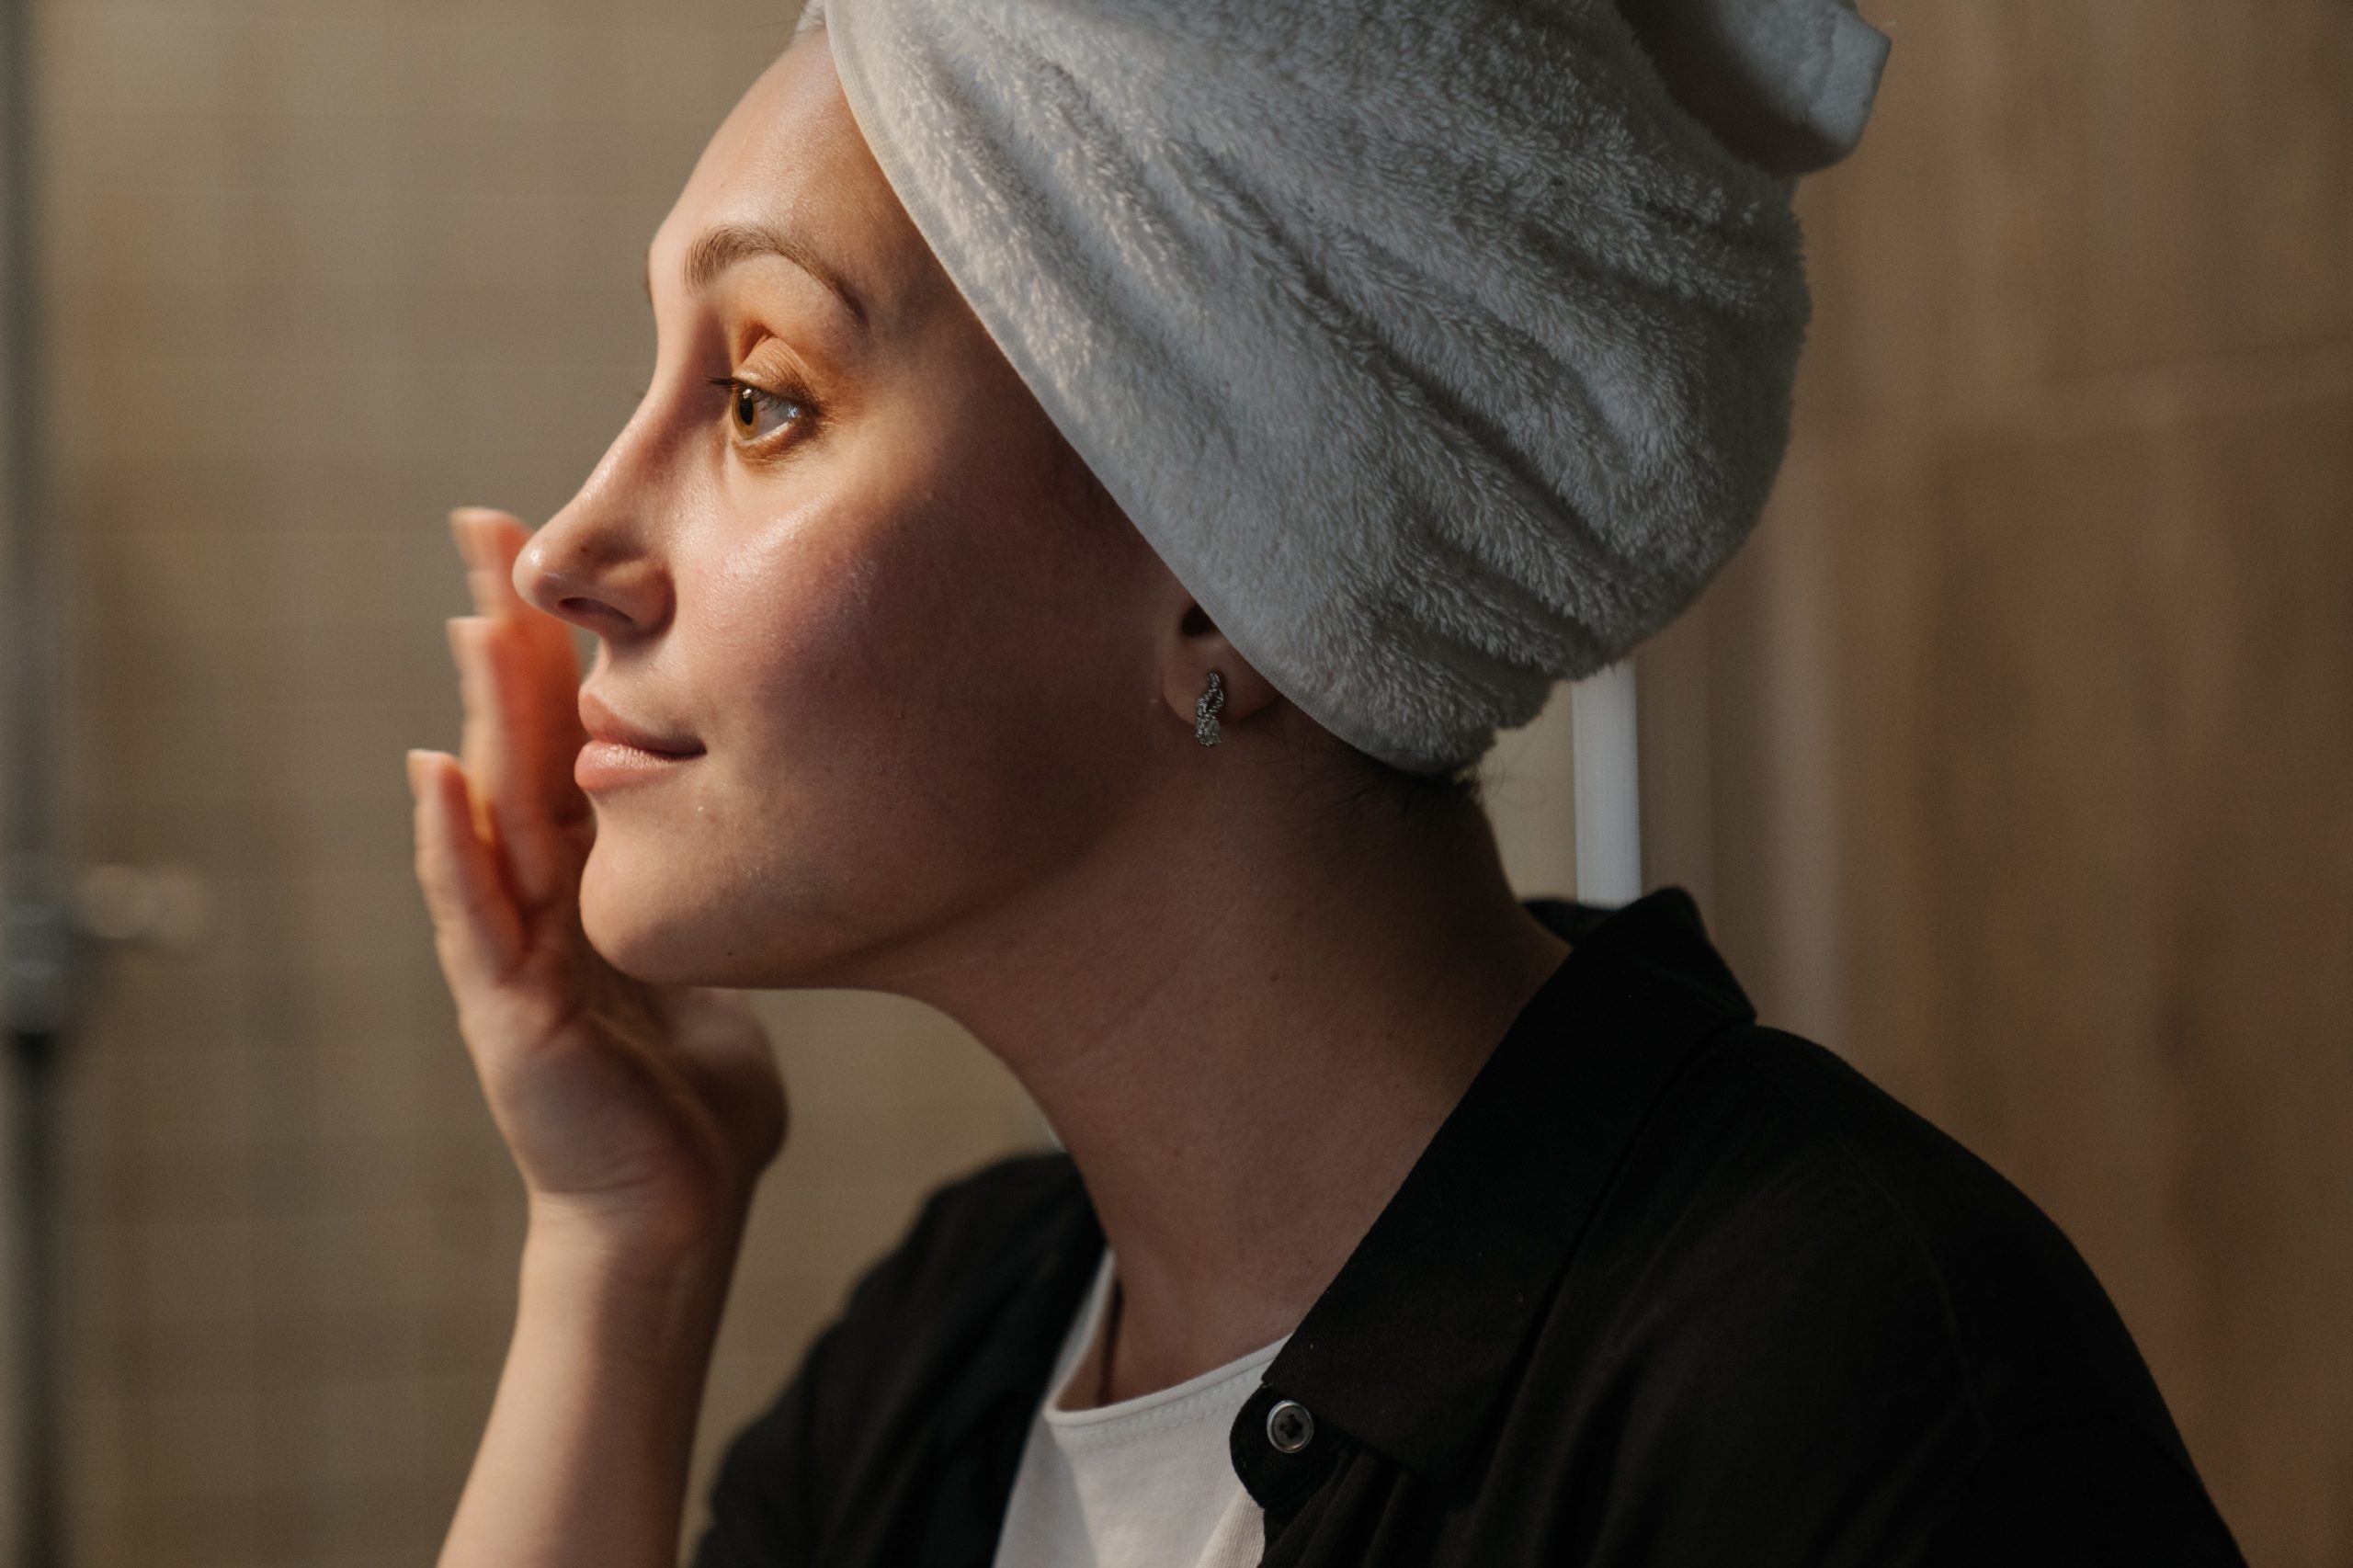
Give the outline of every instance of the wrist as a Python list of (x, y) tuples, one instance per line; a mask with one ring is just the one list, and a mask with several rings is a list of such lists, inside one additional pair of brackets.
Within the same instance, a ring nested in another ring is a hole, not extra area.
[(648, 1351), (676, 1349), (693, 1352), (714, 1334), (742, 1242), (743, 1216), (686, 1233), (612, 1224), (603, 1218), (535, 1201), (531, 1206), (521, 1263), (521, 1307), (526, 1313), (559, 1313), (604, 1336)]
[(693, 1205), (649, 1206), (574, 1196), (554, 1196), (530, 1191), (527, 1198), (527, 1247), (575, 1259), (581, 1266), (604, 1268), (618, 1277), (668, 1278), (687, 1269), (708, 1268), (716, 1258), (732, 1259), (738, 1250), (748, 1218), (749, 1199)]

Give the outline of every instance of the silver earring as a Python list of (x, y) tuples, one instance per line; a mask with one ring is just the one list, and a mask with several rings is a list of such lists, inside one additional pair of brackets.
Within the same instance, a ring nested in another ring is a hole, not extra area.
[(1214, 670), (1209, 672), (1207, 687), (1196, 702), (1196, 740), (1204, 746), (1218, 744), (1221, 737), (1221, 726), (1217, 715), (1223, 706), (1225, 698), (1220, 673)]

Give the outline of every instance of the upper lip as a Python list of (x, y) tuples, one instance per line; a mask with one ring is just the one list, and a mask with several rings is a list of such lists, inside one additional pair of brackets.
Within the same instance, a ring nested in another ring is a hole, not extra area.
[(649, 752), (685, 756), (698, 755), (705, 748), (689, 736), (672, 736), (635, 722), (620, 714), (590, 689), (581, 688), (578, 706), (581, 722), (590, 735), (597, 740), (620, 744)]

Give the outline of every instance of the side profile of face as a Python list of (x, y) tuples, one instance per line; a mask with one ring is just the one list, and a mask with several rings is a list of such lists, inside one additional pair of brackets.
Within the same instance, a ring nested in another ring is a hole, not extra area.
[(581, 892), (589, 939), (620, 968), (652, 981), (745, 985), (862, 983), (861, 961), (1022, 896), (1087, 855), (1150, 795), (1153, 772), (1193, 741), (1167, 690), (1189, 598), (1115, 507), (1091, 506), (1086, 473), (933, 257), (866, 150), (819, 32), (801, 40), (763, 74), (715, 134), (648, 252), (659, 351), (650, 390), (575, 498), (535, 535), (515, 570), (525, 598), (597, 634), (600, 647), (583, 698), (591, 730), (626, 725), (682, 758), (630, 773), (585, 776), (598, 829)]

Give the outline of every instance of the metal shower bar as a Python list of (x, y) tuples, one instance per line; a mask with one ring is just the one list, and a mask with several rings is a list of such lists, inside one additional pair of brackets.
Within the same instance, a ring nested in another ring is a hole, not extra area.
[(1623, 905), (1644, 892), (1641, 863), (1638, 715), (1634, 662), (1631, 656), (1572, 686), (1572, 752), (1576, 891), (1580, 902), (1608, 906)]

